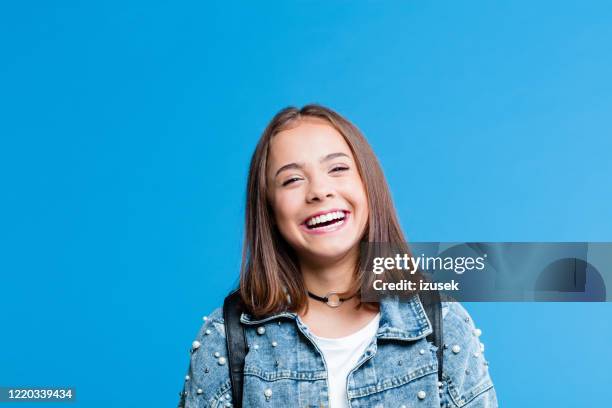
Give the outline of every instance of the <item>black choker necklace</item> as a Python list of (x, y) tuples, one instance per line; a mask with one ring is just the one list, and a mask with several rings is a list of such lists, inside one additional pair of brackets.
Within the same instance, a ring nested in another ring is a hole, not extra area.
[(350, 299), (354, 297), (355, 295), (348, 298), (340, 298), (336, 292), (332, 292), (328, 293), (325, 297), (321, 297), (314, 294), (308, 291), (308, 296), (316, 300), (324, 303), (333, 308), (339, 307), (343, 302)]

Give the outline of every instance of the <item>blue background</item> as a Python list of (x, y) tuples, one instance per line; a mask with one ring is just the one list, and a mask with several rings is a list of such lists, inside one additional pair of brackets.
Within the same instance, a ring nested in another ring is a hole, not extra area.
[[(318, 102), (334, 108), (356, 123), (370, 139), (387, 175), (403, 227), (412, 241), (612, 241), (612, 51), (612, 6), (606, 1), (572, 2), (559, 1), (467, 2), (266, 2), (222, 3), (194, 2), (23, 2), (0, 6), (0, 272), (0, 386), (75, 386), (82, 407), (137, 406), (175, 406), (189, 360), (188, 350), (204, 316), (217, 307), (238, 278), (247, 165), (255, 143), (268, 120), (283, 106)], [(502, 407), (581, 407), (608, 405), (609, 368), (612, 364), (610, 304), (466, 304), (483, 333), (487, 357)]]

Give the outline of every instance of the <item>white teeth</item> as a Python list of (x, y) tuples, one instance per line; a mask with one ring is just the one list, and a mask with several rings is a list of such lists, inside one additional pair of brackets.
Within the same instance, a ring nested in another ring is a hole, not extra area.
[(335, 211), (337, 212), (333, 212), (318, 216), (314, 217), (309, 220), (308, 220), (306, 224), (311, 227), (315, 226), (315, 225), (333, 220), (338, 219), (344, 219), (345, 217), (344, 213), (341, 211)]

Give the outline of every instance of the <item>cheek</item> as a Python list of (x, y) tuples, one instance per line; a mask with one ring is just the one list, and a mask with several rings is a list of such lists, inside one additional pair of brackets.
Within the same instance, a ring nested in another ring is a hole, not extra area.
[(296, 198), (289, 194), (282, 194), (277, 196), (273, 202), (273, 207), (275, 218), (275, 220), (280, 227), (284, 227), (294, 223), (297, 216), (297, 212), (299, 208), (297, 204)]
[(369, 217), (369, 208), (367, 200), (367, 198), (364, 193), (364, 195), (362, 198), (361, 210), (362, 214), (361, 216), (362, 220), (362, 229), (363, 229), (367, 226)]
[(359, 206), (359, 211), (360, 209), (361, 216), (360, 216), (362, 223), (366, 224), (368, 219), (369, 213), (369, 206), (366, 192), (363, 185), (359, 180), (358, 188), (356, 188), (355, 197), (355, 204)]
[(360, 178), (355, 178), (353, 185), (353, 195), (355, 204), (359, 206), (362, 211), (367, 215), (368, 209), (368, 202), (367, 197), (364, 186)]
[(293, 248), (299, 241), (298, 234), (299, 236), (297, 221), (299, 214), (296, 212), (300, 209), (296, 205), (296, 201), (290, 197), (285, 196), (283, 197), (279, 197), (275, 200), (273, 208), (274, 208), (274, 215), (276, 226), (280, 234)]

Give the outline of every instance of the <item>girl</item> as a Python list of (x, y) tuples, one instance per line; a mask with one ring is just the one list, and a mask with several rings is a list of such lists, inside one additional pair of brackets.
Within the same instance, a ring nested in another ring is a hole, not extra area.
[[(243, 382), (243, 406), (248, 407), (467, 407), (497, 407), (496, 396), (478, 338), (480, 333), (459, 303), (442, 304), (444, 353), (442, 381), (438, 381), (436, 347), (425, 338), (433, 331), (418, 295), (404, 301), (391, 297), (368, 303), (360, 301), (360, 287), (364, 272), (359, 266), (364, 258), (359, 244), (369, 242), (402, 244), (404, 239), (383, 173), (371, 148), (359, 130), (339, 114), (320, 105), (308, 105), (300, 109), (291, 107), (281, 110), (270, 122), (260, 139), (251, 160), (247, 189), (246, 228), (239, 292), (244, 311), (240, 318), (248, 348), (244, 361)], [(218, 307), (205, 321), (191, 349), (191, 361), (179, 404), (189, 407), (234, 407), (227, 357), (226, 334), (222, 310)]]

